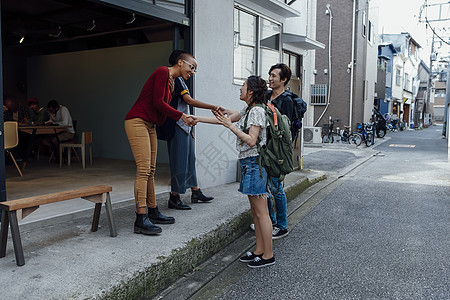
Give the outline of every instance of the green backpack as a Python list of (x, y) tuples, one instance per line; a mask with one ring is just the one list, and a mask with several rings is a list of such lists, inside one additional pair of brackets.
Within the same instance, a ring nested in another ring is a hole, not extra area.
[[(269, 122), (267, 129), (267, 138), (266, 145), (261, 146), (259, 138), (258, 137), (257, 146), (258, 152), (260, 156), (259, 164), (261, 177), (262, 177), (261, 165), (265, 168), (269, 176), (278, 178), (280, 182), (284, 179), (285, 175), (293, 171), (293, 156), (292, 141), (290, 121), (288, 117), (280, 113), (271, 103), (267, 104), (256, 104), (253, 106), (258, 106), (264, 108), (267, 121)], [(246, 115), (244, 122), (243, 131), (248, 133), (247, 126), (249, 111)]]

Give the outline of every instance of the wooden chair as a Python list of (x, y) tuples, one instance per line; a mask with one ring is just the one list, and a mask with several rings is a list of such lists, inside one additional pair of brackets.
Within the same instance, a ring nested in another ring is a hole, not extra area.
[(4, 146), (5, 150), (10, 156), (14, 163), (16, 168), (20, 175), (20, 176), (24, 176), (23, 175), (11, 151), (10, 150), (14, 148), (18, 145), (18, 124), (17, 122), (13, 122), (7, 121), (8, 122), (4, 122)]
[(84, 170), (85, 168), (85, 163), (86, 157), (85, 153), (86, 151), (85, 146), (89, 144), (89, 149), (90, 163), (92, 167), (92, 132), (90, 131), (88, 132), (82, 132), (81, 139), (81, 143), (60, 143), (59, 149), (60, 157), (60, 167), (61, 169), (63, 163), (63, 159), (62, 155), (64, 148), (68, 148), (67, 150), (68, 160), (68, 164), (70, 167), (71, 159), (71, 149), (72, 151), (73, 149), (76, 154), (76, 149), (74, 148), (81, 148), (82, 166)]

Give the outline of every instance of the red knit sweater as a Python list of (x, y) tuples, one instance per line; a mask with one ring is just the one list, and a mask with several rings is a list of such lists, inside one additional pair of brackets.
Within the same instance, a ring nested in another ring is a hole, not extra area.
[(124, 120), (136, 118), (140, 118), (151, 123), (155, 123), (162, 126), (167, 116), (175, 120), (179, 120), (183, 113), (173, 108), (169, 104), (171, 100), (172, 96), (169, 89), (169, 71), (168, 67), (158, 67), (150, 76), (146, 82), (137, 100), (128, 113)]

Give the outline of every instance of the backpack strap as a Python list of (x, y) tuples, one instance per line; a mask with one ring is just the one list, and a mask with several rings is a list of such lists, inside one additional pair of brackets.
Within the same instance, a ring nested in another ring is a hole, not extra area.
[[(254, 104), (247, 112), (245, 116), (243, 127), (241, 127), (241, 130), (247, 134), (249, 133), (249, 130), (247, 128), (247, 124), (249, 115), (252, 108), (256, 106), (262, 107), (264, 110), (264, 104)], [(260, 176), (261, 178), (263, 177), (262, 172), (262, 167), (263, 169), (261, 156), (260, 154), (259, 156), (258, 163), (260, 172)], [(256, 146), (257, 144), (257, 150), (259, 154), (261, 153), (262, 147), (260, 144), (260, 139), (258, 135)], [(271, 103), (272, 107), (273, 109), (273, 105)], [(274, 109), (271, 110), (274, 111)]]
[(271, 110), (273, 114), (275, 130), (278, 131), (278, 117), (276, 112), (275, 109), (274, 105), (272, 103), (268, 102), (267, 105)]

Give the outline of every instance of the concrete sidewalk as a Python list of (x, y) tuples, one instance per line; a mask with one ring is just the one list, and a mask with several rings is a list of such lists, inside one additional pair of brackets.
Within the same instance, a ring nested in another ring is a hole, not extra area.
[[(238, 182), (203, 190), (207, 194), (212, 195), (216, 198), (210, 203), (191, 204), (191, 211), (168, 210), (167, 205), (168, 193), (158, 194), (158, 205), (163, 213), (176, 218), (176, 223), (172, 225), (161, 225), (163, 232), (158, 236), (146, 236), (133, 233), (133, 223), (135, 218), (134, 205), (112, 204), (118, 237), (110, 238), (106, 218), (102, 213), (98, 232), (90, 232), (90, 224), (94, 207), (88, 211), (80, 211), (75, 214), (23, 224), (20, 228), (26, 264), (21, 268), (16, 265), (12, 242), (9, 237), (6, 257), (0, 260), (2, 288), (2, 299), (89, 299), (93, 298), (114, 299), (138, 299), (142, 297), (149, 297), (162, 289), (178, 277), (190, 271), (203, 261), (248, 230), (248, 226), (252, 221), (247, 198), (238, 192)], [(326, 178), (327, 171), (297, 171), (288, 175), (285, 180), (285, 189), (289, 199), (293, 199), (312, 184)], [(321, 148), (305, 148), (306, 156), (314, 155), (324, 150), (337, 152), (342, 151), (356, 153), (345, 167), (339, 166), (340, 170), (351, 168), (372, 156), (374, 150), (357, 149), (343, 145), (332, 145)], [(336, 160), (343, 160), (337, 154)], [(189, 203), (187, 195), (185, 201)]]

